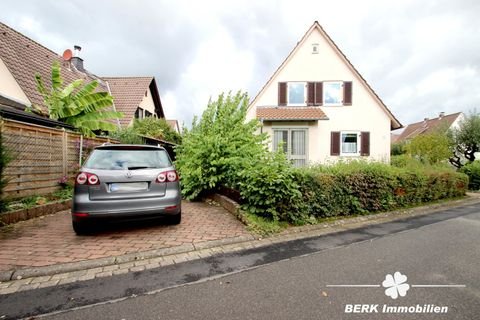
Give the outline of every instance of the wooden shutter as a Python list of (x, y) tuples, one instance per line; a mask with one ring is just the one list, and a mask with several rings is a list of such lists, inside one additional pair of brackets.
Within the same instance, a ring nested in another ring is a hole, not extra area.
[(344, 82), (344, 89), (343, 91), (344, 95), (343, 100), (343, 104), (348, 106), (352, 105), (352, 82), (350, 81), (348, 82)]
[(286, 106), (287, 104), (287, 83), (285, 82), (279, 82), (278, 85), (278, 105), (281, 106)]
[(370, 154), (370, 133), (368, 132), (361, 132), (361, 151), (360, 149), (361, 156), (369, 156)]
[(315, 103), (315, 83), (313, 82), (308, 82), (307, 89), (307, 105), (309, 106), (313, 106)]
[(323, 105), (323, 83), (321, 82), (315, 82), (315, 100), (314, 105)]
[(331, 132), (331, 155), (334, 156), (339, 156), (340, 154), (340, 132)]

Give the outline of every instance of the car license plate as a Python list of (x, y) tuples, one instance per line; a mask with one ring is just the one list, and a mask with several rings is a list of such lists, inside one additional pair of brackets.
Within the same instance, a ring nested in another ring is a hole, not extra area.
[(121, 192), (140, 191), (144, 191), (148, 189), (148, 183), (146, 182), (133, 182), (129, 183), (111, 183), (110, 186), (110, 192)]

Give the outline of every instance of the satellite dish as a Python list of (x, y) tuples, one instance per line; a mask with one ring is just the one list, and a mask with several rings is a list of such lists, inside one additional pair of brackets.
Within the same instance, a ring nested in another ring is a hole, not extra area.
[(71, 50), (70, 49), (66, 49), (63, 54), (63, 58), (65, 61), (69, 61), (72, 58), (73, 54)]

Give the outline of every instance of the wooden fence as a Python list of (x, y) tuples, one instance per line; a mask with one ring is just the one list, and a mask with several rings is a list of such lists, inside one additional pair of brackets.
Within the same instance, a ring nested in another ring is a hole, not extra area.
[(3, 119), (2, 135), (4, 145), (13, 158), (4, 173), (8, 183), (4, 190), (4, 198), (17, 198), (32, 195), (48, 194), (58, 189), (60, 179), (65, 176), (72, 178), (76, 173), (79, 167), (81, 154), (85, 158), (92, 147), (108, 142), (117, 142), (107, 138), (86, 138), (77, 133), (62, 129), (51, 128), (7, 119)]

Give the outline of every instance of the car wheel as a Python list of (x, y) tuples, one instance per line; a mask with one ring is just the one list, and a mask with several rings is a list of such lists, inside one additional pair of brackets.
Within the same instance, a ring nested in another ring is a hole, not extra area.
[(74, 221), (72, 221), (72, 225), (74, 232), (78, 235), (86, 235), (90, 233), (90, 229), (84, 224), (79, 223)]
[(168, 219), (169, 223), (173, 225), (177, 225), (180, 224), (181, 220), (181, 212), (173, 216), (169, 216)]

